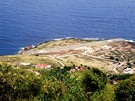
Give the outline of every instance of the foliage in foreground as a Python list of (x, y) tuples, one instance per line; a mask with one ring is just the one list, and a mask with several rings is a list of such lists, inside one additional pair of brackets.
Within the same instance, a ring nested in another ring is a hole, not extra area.
[[(0, 65), (0, 101), (134, 101), (135, 99), (135, 77), (134, 75), (123, 77), (123, 75), (121, 79), (117, 79), (118, 84), (114, 85), (109, 83), (110, 81), (108, 76), (103, 72), (99, 70), (94, 68), (83, 71), (72, 73), (69, 72), (70, 69), (66, 67), (62, 69), (58, 68), (54, 68), (53, 70), (49, 71), (45, 70), (39, 71), (37, 72), (40, 72), (40, 75), (37, 75), (33, 72), (28, 71), (21, 69), (14, 69), (13, 67), (5, 65)], [(116, 79), (117, 78), (121, 76), (115, 76), (115, 81)]]

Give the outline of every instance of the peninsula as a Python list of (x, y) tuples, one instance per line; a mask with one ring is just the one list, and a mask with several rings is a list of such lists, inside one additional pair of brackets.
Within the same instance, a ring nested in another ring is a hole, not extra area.
[(14, 55), (4, 56), (0, 56), (0, 97), (0, 101), (56, 101), (135, 101), (135, 43), (121, 39), (94, 40), (70, 38), (69, 39), (55, 40), (47, 42), (42, 43), (36, 46), (27, 46), (20, 50), (18, 54)]
[(34, 47), (35, 46), (30, 46), (21, 50), (20, 51), (17, 55), (1, 56), (0, 55), (0, 59), (1, 63), (6, 63), (17, 67), (21, 65), (25, 65), (34, 66), (41, 64), (46, 64), (50, 66), (55, 66), (59, 67), (70, 66), (74, 65), (77, 66), (83, 65), (85, 66), (97, 68), (102, 70), (110, 74), (134, 74), (135, 72), (135, 44), (134, 42), (130, 42), (123, 39), (113, 39), (101, 40), (87, 39), (67, 38), (69, 39), (54, 40), (47, 42), (41, 43)]

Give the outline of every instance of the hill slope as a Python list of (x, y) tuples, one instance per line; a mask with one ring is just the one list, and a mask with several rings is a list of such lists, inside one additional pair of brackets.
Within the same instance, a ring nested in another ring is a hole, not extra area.
[(10, 56), (1, 56), (0, 59), (1, 62), (5, 62), (13, 65), (17, 65), (21, 62), (36, 64), (42, 63), (47, 64), (58, 66), (62, 66), (66, 65), (70, 66), (74, 64), (77, 66), (81, 65), (80, 64), (98, 68), (103, 70), (109, 73), (118, 73), (123, 74), (128, 73), (132, 74), (135, 73), (135, 43), (129, 42), (122, 39), (99, 40), (88, 40), (69, 38), (71, 39), (66, 39), (50, 41), (48, 42), (42, 43), (33, 48), (28, 49), (24, 49), (19, 52), (21, 53), (16, 55)]

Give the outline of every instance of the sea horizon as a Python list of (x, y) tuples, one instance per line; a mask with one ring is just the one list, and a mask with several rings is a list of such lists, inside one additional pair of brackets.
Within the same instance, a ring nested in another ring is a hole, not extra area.
[(88, 0), (71, 0), (65, 1), (67, 0), (60, 1), (62, 0), (53, 1), (43, 0), (45, 1), (40, 0), (36, 1), (35, 0), (31, 0), (27, 1), (27, 0), (22, 1), (4, 0), (6, 1), (1, 1), (0, 6), (0, 55), (12, 55), (17, 53), (20, 49), (21, 48), (30, 45), (36, 45), (43, 42), (56, 39), (69, 37), (78, 38), (100, 38), (107, 39), (118, 38), (122, 38), (128, 40), (135, 40), (135, 10), (134, 12), (135, 6), (135, 1), (133, 0), (128, 0), (130, 1), (124, 0), (109, 0), (111, 1), (105, 0), (101, 0), (103, 1), (97, 0), (92, 1)]

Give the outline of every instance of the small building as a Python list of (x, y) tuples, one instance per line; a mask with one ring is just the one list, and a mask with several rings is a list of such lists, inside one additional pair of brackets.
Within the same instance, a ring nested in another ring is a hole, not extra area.
[(134, 70), (130, 69), (132, 68), (127, 68), (125, 69), (124, 70), (124, 74), (134, 74)]
[(30, 66), (32, 64), (30, 63), (24, 62), (20, 62), (20, 65), (25, 66)]
[(74, 69), (70, 69), (70, 72), (76, 72), (76, 71), (75, 67)]
[(73, 72), (82, 71), (86, 70), (86, 68), (79, 66), (80, 67), (76, 67), (70, 70), (70, 72)]
[(79, 67), (81, 68), (78, 70), (83, 71), (86, 69), (84, 67)]

